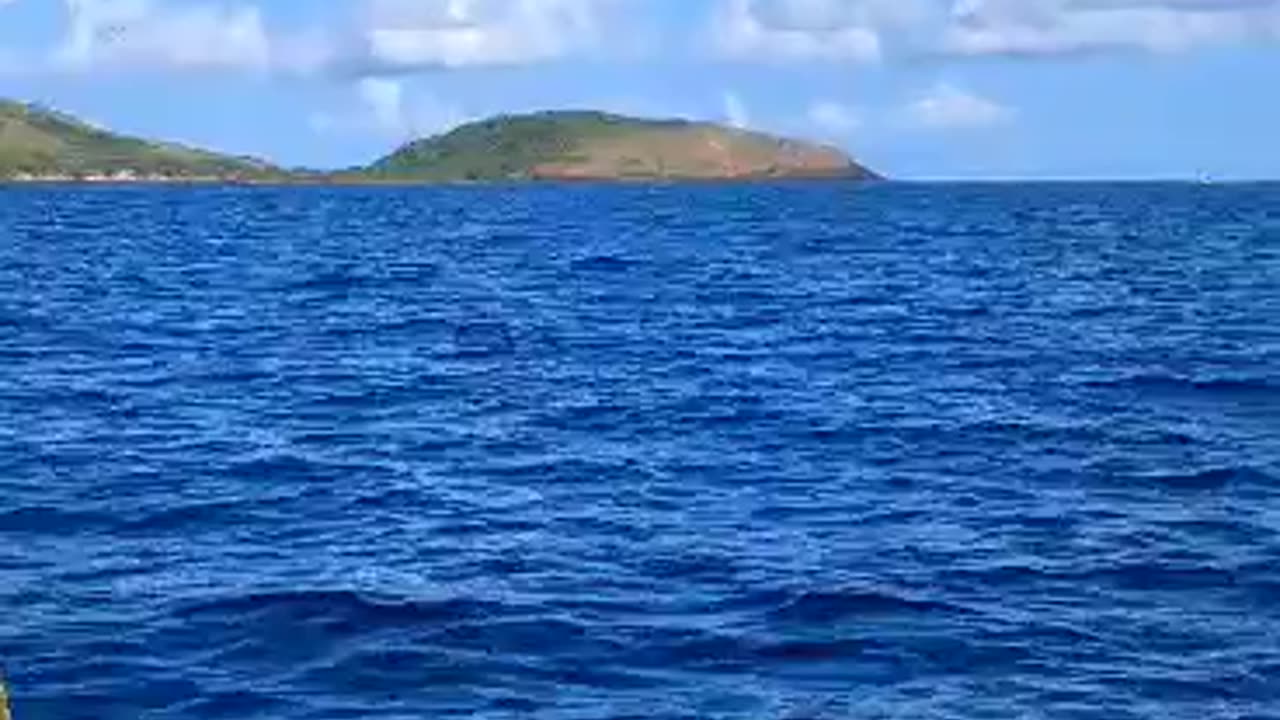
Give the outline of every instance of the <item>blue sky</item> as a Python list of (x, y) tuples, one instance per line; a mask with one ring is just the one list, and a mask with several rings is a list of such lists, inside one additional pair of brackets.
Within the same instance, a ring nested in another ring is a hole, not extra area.
[(46, 103), (110, 128), (272, 158), (285, 164), (333, 167), (365, 162), (404, 141), (495, 112), (564, 107), (591, 107), (630, 113), (710, 119), (835, 143), (882, 172), (905, 178), (1186, 178), (1205, 171), (1221, 178), (1280, 178), (1280, 91), (1280, 0), (0, 0), (0, 96)]

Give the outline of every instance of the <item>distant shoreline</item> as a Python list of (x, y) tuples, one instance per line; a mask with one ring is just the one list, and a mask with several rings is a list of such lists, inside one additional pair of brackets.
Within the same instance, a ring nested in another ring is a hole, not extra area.
[(340, 185), (469, 184), (525, 182), (585, 183), (746, 182), (783, 180), (876, 179), (880, 176), (833, 146), (706, 122), (631, 117), (595, 111), (559, 110), (496, 116), (460, 125), (442, 134), (412, 140), (368, 164), (332, 169), (283, 167), (259, 158), (224, 154), (180, 144), (115, 134), (58, 111), (0, 100), (0, 183), (201, 185), (220, 184)]
[(903, 179), (839, 177), (766, 176), (762, 177), (688, 178), (523, 178), (468, 180), (446, 180), (288, 177), (265, 179), (207, 178), (133, 179), (94, 179), (47, 177), (33, 178), (0, 178), (0, 189), (49, 187), (106, 188), (144, 187), (193, 188), (224, 187), (323, 187), (346, 188), (371, 187), (402, 188), (435, 188), (468, 187), (479, 188), (557, 186), (725, 186), (770, 185), (823, 185), (827, 184), (917, 186), (1105, 186), (1138, 185), (1199, 187), (1208, 190), (1215, 188), (1280, 184), (1280, 179), (1249, 179), (1216, 181), (1212, 186), (1205, 186), (1193, 180), (1174, 178), (1028, 178), (1024, 179), (992, 178)]
[(52, 176), (21, 178), (0, 178), (0, 187), (76, 186), (81, 187), (145, 187), (149, 186), (178, 187), (242, 186), (253, 187), (469, 187), (588, 185), (732, 185), (785, 184), (881, 184), (888, 180), (828, 175), (796, 176), (674, 177), (572, 178), (549, 177), (470, 180), (427, 180), (408, 178), (390, 178), (386, 179), (339, 177), (216, 178), (212, 177), (166, 178), (117, 178), (105, 177), (83, 178)]

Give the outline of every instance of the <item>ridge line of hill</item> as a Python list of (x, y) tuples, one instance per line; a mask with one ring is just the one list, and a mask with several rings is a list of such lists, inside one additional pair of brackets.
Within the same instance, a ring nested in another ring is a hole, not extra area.
[(57, 111), (10, 101), (0, 101), (0, 181), (16, 182), (297, 183), (373, 184), (382, 183), (467, 183), (541, 181), (695, 181), (777, 179), (880, 179), (878, 175), (834, 147), (706, 122), (672, 118), (640, 118), (588, 110), (556, 110), (496, 116), (464, 124), (449, 131), (409, 142), (368, 165), (336, 171), (285, 169), (268, 161), (113, 133)]

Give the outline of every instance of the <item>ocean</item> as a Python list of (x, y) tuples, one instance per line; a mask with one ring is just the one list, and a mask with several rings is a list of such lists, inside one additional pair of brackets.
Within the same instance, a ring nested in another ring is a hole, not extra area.
[(1029, 718), (1202, 720), (1280, 718), (1280, 185), (1077, 184), (977, 185), (787, 183), (742, 185), (399, 188), (0, 188), (0, 654), (17, 720), (538, 718), (548, 720), (658, 719)]

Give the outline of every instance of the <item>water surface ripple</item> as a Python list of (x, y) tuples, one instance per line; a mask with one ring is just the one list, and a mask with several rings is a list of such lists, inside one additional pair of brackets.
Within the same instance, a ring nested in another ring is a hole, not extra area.
[(816, 185), (394, 189), (2, 189), (0, 194), (0, 648), (21, 720), (176, 718), (957, 718), (1280, 718), (1280, 188), (1137, 185), (937, 186)]

